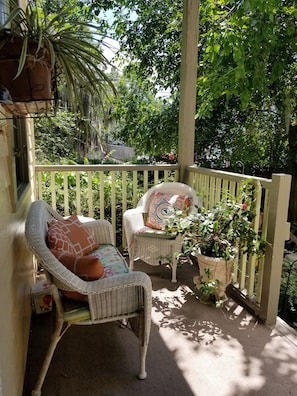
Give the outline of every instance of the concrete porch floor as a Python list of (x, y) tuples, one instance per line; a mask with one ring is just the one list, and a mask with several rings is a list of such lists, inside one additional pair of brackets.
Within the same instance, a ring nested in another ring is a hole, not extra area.
[[(164, 266), (153, 267), (138, 262), (134, 269), (146, 271), (151, 277), (153, 285), (153, 298), (152, 327), (147, 360), (148, 378), (143, 381), (137, 379), (138, 367), (138, 339), (127, 329), (123, 329), (116, 323), (93, 326), (72, 326), (64, 336), (57, 348), (46, 378), (42, 391), (42, 396), (194, 396), (245, 396), (250, 395), (273, 396), (297, 395), (297, 333), (280, 320), (274, 328), (269, 328), (256, 322), (252, 316), (230, 299), (223, 309), (218, 309), (200, 303), (194, 295), (192, 277), (198, 273), (195, 267), (185, 263), (178, 271), (178, 284), (170, 283), (170, 270)], [(51, 328), (51, 314), (33, 315), (26, 375), (23, 396), (29, 396), (34, 385), (49, 340)]]

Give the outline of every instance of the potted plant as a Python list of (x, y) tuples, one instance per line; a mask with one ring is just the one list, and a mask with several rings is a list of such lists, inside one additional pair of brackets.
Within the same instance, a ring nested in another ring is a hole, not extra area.
[(209, 209), (202, 207), (197, 207), (197, 211), (191, 214), (187, 217), (181, 217), (177, 211), (167, 224), (167, 230), (171, 232), (176, 232), (184, 236), (183, 255), (196, 255), (198, 262), (200, 275), (193, 278), (200, 298), (202, 301), (206, 298), (213, 301), (216, 305), (220, 305), (225, 298), (225, 292), (226, 286), (232, 281), (232, 268), (236, 257), (240, 254), (255, 254), (259, 255), (264, 254), (266, 243), (262, 238), (254, 221), (256, 216), (255, 205), (255, 192), (259, 185), (257, 181), (250, 179), (242, 184), (240, 193), (237, 199), (227, 194), (222, 200)]
[(66, 7), (56, 12), (47, 12), (42, 0), (28, 2), (25, 10), (19, 7), (14, 8), (0, 27), (0, 84), (9, 91), (12, 102), (35, 103), (31, 108), (33, 112), (39, 112), (37, 107), (39, 101), (53, 103), (53, 99), (57, 97), (56, 87), (60, 84), (65, 87), (68, 104), (76, 108), (82, 108), (81, 96), (81, 90), (93, 97), (102, 98), (102, 94), (107, 91), (108, 86), (115, 92), (113, 84), (105, 72), (106, 67), (109, 63), (102, 51), (102, 37), (98, 32), (98, 28), (93, 24), (79, 20)]

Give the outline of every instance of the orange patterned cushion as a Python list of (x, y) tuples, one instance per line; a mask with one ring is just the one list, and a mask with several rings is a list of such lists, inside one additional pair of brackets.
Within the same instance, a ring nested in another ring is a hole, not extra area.
[(71, 254), (74, 254), (74, 251), (73, 246), (71, 241), (65, 233), (61, 228), (57, 221), (51, 221), (49, 225), (49, 227), (47, 235), (47, 243), (49, 248), (52, 249), (56, 249), (56, 250)]
[[(49, 223), (48, 238), (48, 244), (50, 249), (54, 249), (64, 251), (65, 253), (69, 253), (74, 254), (78, 256), (82, 256), (86, 255), (94, 249), (98, 248), (99, 244), (95, 241), (93, 237), (83, 225), (75, 214), (66, 219), (57, 221), (53, 220)], [(69, 239), (72, 245), (72, 250), (68, 245), (68, 241)], [(62, 239), (66, 237), (67, 243)], [(54, 227), (54, 234), (52, 231), (52, 227)], [(64, 248), (66, 244), (66, 250)]]
[(166, 221), (174, 212), (176, 210), (181, 210), (185, 216), (188, 214), (191, 204), (191, 200), (189, 196), (183, 195), (173, 195), (156, 192), (151, 195), (149, 204), (148, 215), (145, 225), (152, 228), (161, 230), (165, 230)]
[(79, 257), (75, 255), (70, 254), (55, 250), (51, 250), (52, 252), (61, 263), (72, 272), (81, 278), (87, 281), (91, 281), (96, 280), (102, 277), (104, 273), (104, 269), (100, 261), (97, 257), (93, 256), (85, 256)]
[[(88, 256), (78, 257), (74, 255), (68, 253), (64, 253), (60, 251), (51, 249), (51, 251), (60, 262), (67, 268), (72, 272), (81, 278), (87, 281), (91, 281), (99, 279), (104, 275), (104, 269), (100, 261), (97, 257), (92, 256)], [(87, 296), (75, 291), (67, 291), (63, 290), (62, 292), (64, 296), (68, 298), (73, 300), (87, 302)]]

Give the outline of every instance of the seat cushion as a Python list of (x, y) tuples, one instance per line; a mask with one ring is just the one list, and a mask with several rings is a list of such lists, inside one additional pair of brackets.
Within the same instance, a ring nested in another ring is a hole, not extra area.
[(84, 226), (80, 221), (76, 215), (69, 216), (69, 218), (57, 221), (52, 219), (48, 225), (48, 245), (50, 249), (58, 250), (62, 251), (66, 253), (74, 254), (78, 256), (82, 256), (86, 255), (99, 246), (96, 242), (93, 237)]
[(151, 195), (149, 202), (147, 218), (145, 224), (148, 227), (155, 229), (161, 230), (165, 230), (166, 222), (174, 213), (177, 210), (182, 212), (182, 215), (186, 216), (189, 212), (191, 205), (191, 198), (186, 195), (177, 195), (167, 194), (156, 192)]
[(64, 316), (64, 320), (69, 323), (77, 323), (91, 320), (91, 314), (89, 308), (85, 307), (81, 308), (74, 309), (70, 311), (65, 312)]
[(115, 275), (119, 275), (129, 273), (129, 269), (126, 261), (115, 246), (108, 244), (101, 244), (99, 248), (93, 251), (89, 255), (89, 257), (95, 257), (99, 259), (104, 269), (104, 273), (103, 277), (110, 277)]
[[(87, 256), (81, 257), (75, 262), (80, 264), (76, 266), (76, 273), (74, 270), (74, 265), (70, 264), (73, 269), (72, 272), (83, 279), (91, 281), (92, 280), (96, 280), (102, 278), (106, 278), (117, 275), (128, 273), (129, 269), (126, 261), (115, 246), (108, 244), (103, 244), (94, 250)], [(62, 292), (64, 296), (70, 299), (78, 301), (87, 302), (87, 296), (75, 291), (63, 291)], [(69, 255), (65, 255), (61, 255), (62, 261), (59, 257), (59, 261), (63, 263), (66, 267), (70, 263)], [(62, 262), (67, 262), (67, 265)], [(85, 279), (86, 276), (90, 279)]]
[(138, 237), (145, 237), (163, 239), (175, 239), (177, 235), (177, 233), (169, 233), (163, 230), (155, 229), (148, 227), (147, 228), (146, 226), (136, 231), (135, 235)]

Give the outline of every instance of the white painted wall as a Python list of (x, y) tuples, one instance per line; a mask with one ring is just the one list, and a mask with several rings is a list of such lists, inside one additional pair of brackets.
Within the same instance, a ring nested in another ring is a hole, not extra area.
[[(16, 203), (15, 196), (13, 156), (13, 131), (11, 121), (4, 120), (3, 111), (0, 111), (0, 133), (2, 145), (0, 152), (0, 166), (2, 170), (7, 166), (7, 172), (0, 172), (0, 292), (0, 310), (1, 314), (0, 329), (0, 396), (21, 396), (22, 393), (30, 326), (31, 312), (31, 304), (30, 293), (33, 276), (32, 258), (25, 244), (24, 237), (24, 224), (27, 212), (33, 196), (31, 185), (28, 186), (20, 201)], [(33, 175), (33, 131), (32, 122), (28, 121), (27, 135), (29, 147), (30, 176), (31, 182)], [(7, 141), (7, 152), (3, 154), (4, 141)]]

